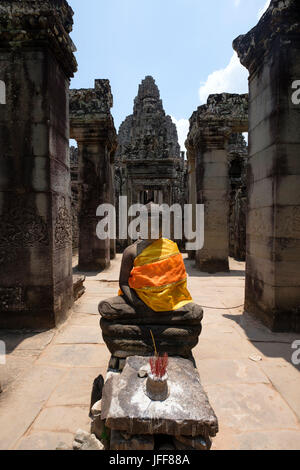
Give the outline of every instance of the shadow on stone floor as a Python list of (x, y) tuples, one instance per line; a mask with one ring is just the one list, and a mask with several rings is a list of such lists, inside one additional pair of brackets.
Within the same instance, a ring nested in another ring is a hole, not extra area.
[[(4, 330), (0, 330), (0, 340), (4, 342), (5, 346), (5, 363), (0, 365), (0, 385), (3, 392), (7, 392), (17, 381), (19, 377), (29, 372), (35, 362), (44, 349), (50, 344), (55, 334), (54, 330), (41, 331), (33, 330)], [(3, 394), (1, 393), (1, 396), (3, 400)]]
[(54, 330), (10, 330), (0, 329), (0, 340), (5, 343), (6, 350), (6, 354), (10, 354), (20, 347), (24, 350), (40, 350), (47, 346), (53, 338), (54, 334)]
[(245, 277), (245, 269), (237, 270), (239, 269), (232, 269), (228, 272), (220, 273), (208, 273), (200, 271), (196, 268), (194, 260), (184, 259), (184, 261), (186, 269), (188, 275), (194, 277), (211, 277), (216, 278), (229, 277)]
[(245, 334), (247, 339), (258, 349), (265, 358), (283, 359), (300, 372), (300, 365), (293, 364), (292, 360), (292, 356), (295, 351), (292, 347), (292, 345), (296, 340), (300, 340), (300, 335), (296, 333), (275, 333), (268, 329), (262, 322), (246, 312), (242, 314), (238, 315), (224, 314), (223, 317), (233, 321), (239, 325), (239, 326)]
[(103, 269), (104, 270), (94, 271), (83, 271), (78, 269), (78, 266), (74, 266), (76, 267), (73, 267), (73, 274), (82, 275), (83, 275), (87, 278), (93, 278), (102, 273), (110, 271), (109, 270), (109, 268)]

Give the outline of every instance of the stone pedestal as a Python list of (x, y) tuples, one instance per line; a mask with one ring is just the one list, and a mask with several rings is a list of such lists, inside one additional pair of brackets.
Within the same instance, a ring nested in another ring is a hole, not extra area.
[(218, 432), (218, 421), (205, 393), (201, 385), (199, 374), (190, 361), (180, 358), (169, 358), (168, 374), (169, 396), (164, 402), (152, 401), (148, 397), (145, 392), (147, 377), (139, 377), (139, 371), (149, 368), (149, 359), (143, 357), (135, 356), (127, 359), (123, 374), (109, 373), (104, 387), (101, 408), (101, 421), (105, 421), (105, 426), (111, 430), (111, 444), (113, 450), (153, 450), (158, 446), (163, 435), (168, 436), (175, 445), (182, 450), (191, 448), (201, 450), (209, 450), (211, 445), (210, 437), (215, 437)]
[(0, 79), (5, 83), (6, 95), (5, 104), (0, 104), (0, 322), (2, 328), (52, 328), (64, 319), (73, 302), (72, 273), (72, 240), (70, 192), (69, 143), (69, 110), (68, 101), (69, 79), (78, 67), (73, 54), (74, 46), (69, 36), (72, 26), (73, 13), (66, 0), (46, 1), (1, 1), (0, 10)]
[(246, 310), (254, 314), (263, 320), (273, 331), (300, 331), (300, 165), (299, 161), (300, 139), (300, 109), (299, 90), (296, 95), (296, 83), (300, 76), (300, 5), (298, 0), (286, 2), (273, 0), (269, 8), (257, 26), (245, 36), (241, 36), (234, 41), (234, 48), (238, 52), (241, 62), (250, 71), (249, 120), (248, 214), (247, 227)]
[(228, 237), (229, 231), (229, 179), (227, 145), (231, 133), (247, 131), (248, 119), (248, 95), (233, 95), (224, 93), (220, 95), (211, 95), (208, 99), (207, 105), (200, 106), (190, 120), (190, 130), (186, 144), (188, 149), (188, 160), (195, 158), (196, 190), (197, 195), (196, 203), (205, 205), (204, 248), (196, 252), (196, 265), (201, 271), (213, 273), (229, 271), (229, 241)]
[(100, 325), (102, 332), (102, 336), (111, 354), (116, 358), (123, 359), (133, 355), (150, 356), (153, 354), (153, 341), (149, 330), (151, 330), (155, 338), (156, 345), (158, 352), (162, 354), (166, 352), (171, 356), (180, 356), (189, 358), (193, 349), (198, 343), (202, 328), (201, 323), (203, 316), (203, 311), (201, 307), (196, 304), (190, 303), (180, 309), (173, 312), (155, 312), (146, 307), (143, 311), (138, 311), (126, 302), (123, 295), (100, 302), (99, 309), (101, 317)]
[(111, 249), (110, 239), (101, 240), (97, 237), (96, 230), (97, 225), (100, 220), (96, 215), (97, 207), (104, 203), (113, 203), (111, 185), (111, 160), (116, 147), (116, 133), (112, 116), (110, 112), (113, 102), (110, 86), (108, 80), (95, 80), (95, 89), (70, 90), (70, 111), (71, 137), (78, 142), (79, 162), (79, 178), (82, 184), (81, 201), (79, 213), (79, 269), (85, 271), (98, 271), (106, 268), (110, 265)]

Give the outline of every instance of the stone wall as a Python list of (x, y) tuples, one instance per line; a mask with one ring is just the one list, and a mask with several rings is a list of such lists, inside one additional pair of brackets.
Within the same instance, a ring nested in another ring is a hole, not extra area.
[(0, 105), (0, 321), (0, 327), (17, 328), (52, 328), (64, 319), (73, 302), (72, 283), (72, 242), (69, 153), (69, 118), (68, 101), (69, 81), (77, 67), (73, 53), (75, 48), (69, 36), (73, 22), (73, 12), (65, 0), (21, 1), (4, 1), (0, 2), (0, 79), (6, 85), (6, 102)]
[(262, 319), (274, 331), (300, 330), (300, 171), (299, 160), (300, 138), (300, 101), (295, 98), (295, 86), (300, 76), (300, 4), (298, 0), (272, 0), (270, 6), (257, 25), (248, 34), (238, 37), (234, 42), (234, 48), (237, 52), (243, 65), (249, 70), (249, 159), (247, 180), (248, 194), (246, 284), (246, 310)]

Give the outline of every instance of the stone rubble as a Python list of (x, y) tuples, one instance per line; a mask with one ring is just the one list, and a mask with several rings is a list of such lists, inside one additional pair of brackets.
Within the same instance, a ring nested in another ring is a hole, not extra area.
[(104, 446), (103, 445), (96, 437), (96, 436), (85, 431), (79, 430), (78, 430), (75, 436), (73, 444), (73, 450), (87, 451), (104, 450)]

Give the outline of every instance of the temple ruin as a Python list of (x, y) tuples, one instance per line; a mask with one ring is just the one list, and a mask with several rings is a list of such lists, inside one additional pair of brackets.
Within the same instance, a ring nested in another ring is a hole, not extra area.
[(0, 44), (1, 78), (6, 86), (6, 102), (0, 108), (1, 135), (0, 182), (0, 326), (8, 328), (51, 328), (66, 318), (66, 313), (72, 305), (72, 233), (70, 192), (69, 141), (69, 115), (68, 104), (69, 80), (77, 69), (74, 53), (75, 47), (70, 38), (73, 12), (65, 0), (47, 1), (5, 1), (0, 4)]
[[(187, 158), (180, 148), (176, 126), (164, 110), (158, 87), (150, 75), (141, 82), (131, 115), (124, 120), (117, 135), (112, 111), (113, 97), (109, 79), (96, 79), (92, 88), (70, 89), (70, 80), (78, 69), (71, 35), (74, 13), (66, 0), (0, 0), (0, 430), (0, 449), (37, 449), (186, 451), (191, 450), (300, 448), (300, 410), (299, 406), (300, 334), (300, 5), (299, 0), (273, 0), (255, 28), (235, 39), (232, 46), (249, 72), (249, 94), (215, 93), (192, 114), (186, 143)], [(117, 219), (119, 197), (127, 196), (127, 206), (145, 204), (150, 228), (155, 210), (160, 214), (162, 204), (182, 206), (192, 204), (194, 230), (198, 204), (204, 205), (204, 248), (185, 251), (183, 236), (182, 245), (150, 230), (134, 244), (130, 238), (121, 240), (109, 232), (105, 240), (98, 237), (97, 226), (106, 216), (98, 208), (104, 204), (115, 206)], [(75, 139), (79, 147), (70, 147), (70, 139)]]
[(79, 214), (79, 270), (96, 271), (109, 267), (111, 256), (114, 257), (114, 249), (111, 250), (111, 242), (109, 238), (101, 240), (97, 237), (96, 230), (99, 219), (96, 214), (98, 206), (105, 203), (114, 203), (114, 173), (113, 162), (117, 143), (114, 122), (110, 111), (113, 103), (109, 80), (95, 80), (95, 89), (70, 90), (70, 136), (78, 142), (78, 150), (80, 190), (80, 198), (78, 206)]
[(299, 76), (299, 63), (300, 37), (299, 33), (300, 13), (300, 3), (295, 0), (284, 1), (272, 0), (270, 6), (256, 27), (247, 34), (236, 39), (233, 44), (242, 63), (249, 71), (249, 164), (247, 181), (248, 195), (246, 288), (245, 310), (261, 318), (274, 331), (284, 331), (289, 330), (300, 331), (300, 265), (299, 261), (300, 239), (299, 146), (300, 142), (299, 123), (300, 117), (298, 101), (292, 98), (295, 94), (295, 83)]
[(229, 233), (230, 183), (229, 176), (231, 159), (229, 144), (233, 143), (230, 139), (233, 134), (240, 133), (248, 131), (248, 95), (224, 94), (212, 95), (208, 98), (207, 104), (199, 107), (193, 114), (190, 120), (190, 129), (186, 144), (188, 151), (190, 188), (189, 199), (190, 204), (205, 204), (205, 239), (203, 248), (195, 253), (196, 265), (200, 270), (207, 272), (225, 272), (229, 270)]
[(142, 82), (139, 88), (138, 94), (134, 101), (134, 107), (133, 114), (127, 117), (120, 127), (118, 135), (118, 148), (116, 153), (115, 162), (116, 200), (121, 196), (128, 196), (128, 206), (139, 203), (145, 204), (150, 200), (158, 204), (167, 204), (171, 206), (176, 203), (182, 205), (186, 202), (186, 178), (187, 174), (184, 153), (180, 151), (176, 127), (171, 118), (165, 114), (158, 87), (151, 76), (147, 76)]

